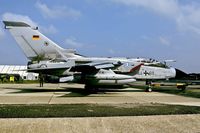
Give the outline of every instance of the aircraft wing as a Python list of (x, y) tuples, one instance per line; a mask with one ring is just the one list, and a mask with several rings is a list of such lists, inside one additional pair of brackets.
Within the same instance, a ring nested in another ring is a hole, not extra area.
[(46, 74), (59, 76), (63, 74), (62, 73), (68, 69), (70, 68), (68, 67), (45, 67), (43, 68), (38, 68), (30, 69), (26, 69), (27, 72), (32, 72)]
[(95, 71), (101, 69), (106, 69), (113, 68), (121, 64), (120, 62), (91, 62), (93, 63), (89, 63), (78, 65), (74, 65), (76, 66), (72, 67), (70, 71), (79, 72), (85, 72), (89, 73), (93, 71)]

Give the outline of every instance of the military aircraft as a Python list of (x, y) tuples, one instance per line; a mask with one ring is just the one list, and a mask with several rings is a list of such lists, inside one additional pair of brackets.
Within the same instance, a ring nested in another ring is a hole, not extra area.
[(87, 57), (77, 54), (75, 50), (71, 49), (64, 49), (45, 36), (39, 32), (38, 27), (32, 27), (26, 23), (22, 22), (7, 21), (3, 21), (5, 25), (5, 29), (8, 29), (19, 45), (29, 60), (28, 65), (28, 71), (33, 72), (45, 74), (54, 75), (61, 77), (66, 77), (61, 81), (71, 81), (80, 83), (84, 83), (86, 89), (95, 88), (100, 85), (122, 85), (134, 82), (137, 79), (151, 80), (154, 79), (167, 79), (176, 77), (176, 72), (175, 68), (170, 67), (165, 64), (158, 61), (152, 59), (138, 58), (115, 58)]

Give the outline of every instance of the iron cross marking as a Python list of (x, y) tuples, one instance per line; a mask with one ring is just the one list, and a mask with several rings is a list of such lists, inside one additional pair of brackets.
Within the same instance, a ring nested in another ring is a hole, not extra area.
[(149, 75), (149, 71), (148, 73), (145, 69), (145, 73), (144, 71), (145, 76)]

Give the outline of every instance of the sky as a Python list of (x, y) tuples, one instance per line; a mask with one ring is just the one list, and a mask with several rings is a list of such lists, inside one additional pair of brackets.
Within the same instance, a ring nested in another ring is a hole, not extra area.
[(22, 0), (18, 1), (8, 0), (0, 0), (0, 64), (26, 65), (28, 60), (8, 31), (4, 30), (3, 20), (18, 21), (25, 22), (33, 26), (38, 26), (40, 31), (59, 45), (64, 48), (71, 48), (76, 49), (77, 53), (87, 56), (102, 57), (136, 57), (153, 58), (162, 61), (172, 59), (177, 61), (169, 64), (188, 73), (194, 72), (199, 74), (200, 70), (200, 4), (200, 0)]

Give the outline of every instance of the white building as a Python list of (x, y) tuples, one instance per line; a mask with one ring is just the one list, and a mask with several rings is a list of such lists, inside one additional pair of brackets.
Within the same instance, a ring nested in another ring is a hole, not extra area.
[(38, 75), (40, 74), (27, 72), (25, 71), (27, 68), (27, 66), (13, 65), (0, 65), (0, 74), (9, 74), (7, 75), (11, 74), (15, 74), (19, 75), (22, 79), (27, 80), (36, 80), (38, 79)]

